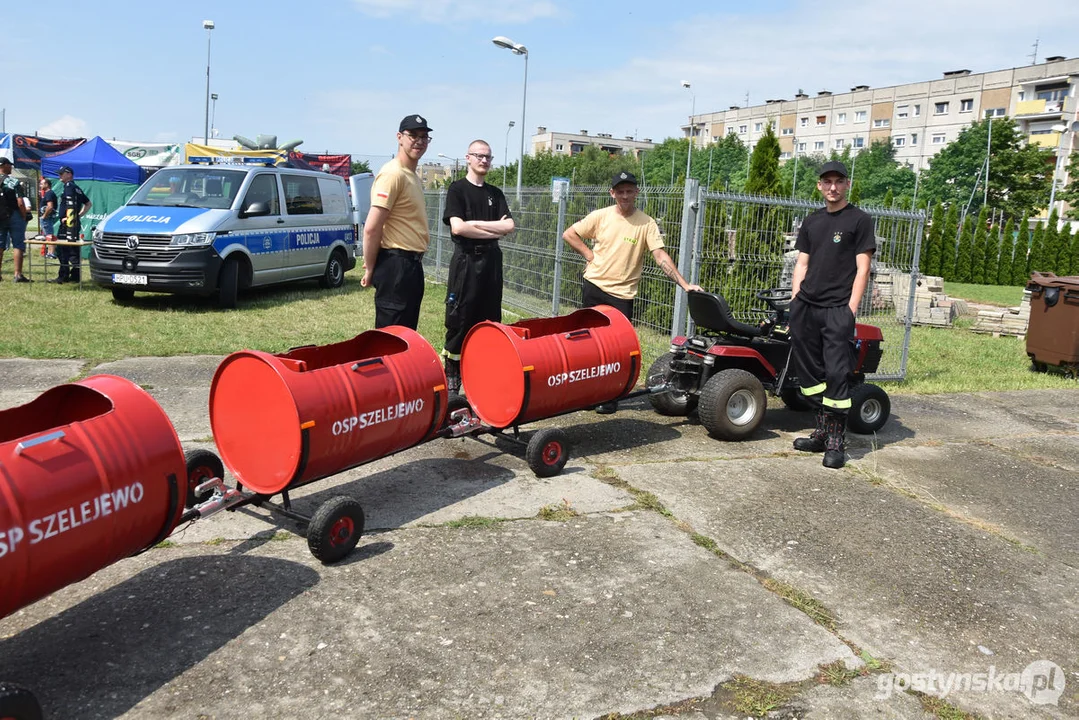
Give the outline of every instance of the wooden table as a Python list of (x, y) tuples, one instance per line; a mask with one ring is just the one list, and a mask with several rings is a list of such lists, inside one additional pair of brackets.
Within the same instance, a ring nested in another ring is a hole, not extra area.
[[(46, 240), (44, 236), (38, 235), (31, 239), (26, 239), (25, 244), (29, 247), (26, 253), (27, 269), (27, 276), (32, 279), (32, 259), (34, 255), (31, 248), (43, 245), (73, 247), (78, 249), (76, 263), (74, 267), (78, 269), (79, 278), (78, 285), (81, 290), (83, 277), (83, 265), (81, 255), (81, 248), (93, 245), (91, 241), (80, 241)], [(48, 266), (51, 258), (43, 257), (43, 279), (48, 280)]]

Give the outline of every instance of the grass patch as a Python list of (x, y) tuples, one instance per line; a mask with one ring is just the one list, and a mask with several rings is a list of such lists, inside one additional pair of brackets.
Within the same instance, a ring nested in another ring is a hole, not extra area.
[(154, 547), (154, 549), (165, 549), (174, 547), (178, 546), (176, 542), (167, 539), (157, 543)]
[(634, 509), (641, 509), (654, 511), (666, 517), (672, 517), (670, 511), (666, 509), (657, 496), (650, 492), (639, 490), (630, 486), (629, 490), (634, 497), (636, 502)]
[(505, 521), (498, 518), (474, 515), (468, 515), (456, 520), (445, 523), (446, 527), (457, 529), (468, 529), (491, 528)]
[(203, 545), (212, 546), (217, 546), (222, 545), (228, 542), (228, 539), (221, 537), (216, 537), (211, 539), (204, 541)]
[(754, 717), (761, 717), (785, 704), (799, 692), (800, 688), (798, 684), (779, 684), (766, 682), (742, 675), (736, 675), (733, 679), (721, 685), (720, 698), (736, 712)]
[(859, 650), (859, 657), (864, 662), (867, 669), (872, 672), (883, 671), (887, 671), (890, 667), (888, 663), (883, 662), (877, 659), (868, 652), (864, 650)]
[(549, 505), (542, 507), (537, 515), (538, 518), (547, 521), (564, 522), (581, 515), (571, 505), (568, 500), (564, 499), (561, 504)]
[(944, 284), (944, 292), (950, 297), (959, 298), (973, 302), (1004, 307), (1018, 306), (1022, 301), (1023, 292), (1024, 288), (1015, 286), (996, 286), (962, 283), (947, 281)]
[(941, 698), (914, 692), (919, 699), (923, 709), (941, 720), (978, 720), (978, 716), (963, 711)]
[(299, 536), (291, 532), (283, 530), (279, 530), (272, 535), (268, 540), (270, 542), (279, 542), (297, 539)]
[(867, 673), (867, 670), (849, 669), (842, 660), (837, 660), (829, 664), (819, 666), (816, 679), (818, 683), (836, 686), (843, 686), (848, 684), (855, 678)]
[(816, 622), (834, 633), (837, 627), (837, 619), (822, 603), (795, 587), (773, 578), (765, 578), (760, 581), (764, 587), (783, 598), (787, 603), (804, 613)]

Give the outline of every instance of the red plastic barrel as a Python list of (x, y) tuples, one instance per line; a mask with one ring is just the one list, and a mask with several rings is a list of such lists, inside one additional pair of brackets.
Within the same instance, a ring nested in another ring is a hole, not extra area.
[(439, 429), (444, 418), (447, 398), (445, 374), (439, 356), (423, 337), (408, 328), (394, 326), (365, 332), (350, 340), (323, 346), (307, 346), (276, 355), (247, 349), (227, 356), (217, 369), (210, 390), (210, 418), (214, 439), (223, 461), (243, 486), (262, 494), (273, 494), (326, 477), (420, 443)]
[(471, 329), (464, 342), (461, 361), (462, 381), (473, 409), (483, 422), (495, 428), (501, 428), (584, 408), (619, 398), (634, 388), (640, 369), (640, 345), (633, 326), (623, 314), (612, 307), (601, 305), (558, 317), (526, 320), (510, 325), (484, 321)]
[(121, 377), (101, 375), (50, 389), (28, 404), (0, 412), (0, 617), (164, 539), (180, 519), (186, 487), (186, 469), (183, 448), (169, 419), (154, 399), (135, 384)]

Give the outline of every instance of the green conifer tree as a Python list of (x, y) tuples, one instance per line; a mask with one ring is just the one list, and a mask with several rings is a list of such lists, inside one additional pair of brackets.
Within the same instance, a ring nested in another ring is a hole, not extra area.
[(1016, 225), (1012, 264), (1011, 285), (1025, 286), (1029, 277), (1029, 257), (1031, 237), (1028, 219), (1024, 218)]
[(968, 215), (963, 222), (956, 251), (955, 267), (952, 280), (956, 282), (971, 283), (972, 253), (973, 238), (977, 220), (976, 216)]
[(988, 208), (983, 205), (976, 219), (972, 234), (970, 249), (970, 259), (969, 282), (976, 284), (986, 284), (985, 275), (988, 235), (987, 231), (988, 213)]
[(1029, 279), (1029, 274), (1036, 271), (1041, 272), (1048, 270), (1046, 266), (1046, 255), (1044, 245), (1045, 225), (1039, 222), (1035, 227), (1031, 236), (1029, 258), (1026, 275)]
[(959, 231), (958, 206), (954, 203), (948, 208), (941, 238), (941, 247), (940, 276), (945, 280), (954, 280), (955, 266), (955, 261)]
[(925, 246), (921, 255), (920, 270), (924, 275), (935, 276), (940, 276), (941, 262), (942, 240), (944, 229), (944, 210), (942, 204), (937, 203), (934, 208), (926, 237)]

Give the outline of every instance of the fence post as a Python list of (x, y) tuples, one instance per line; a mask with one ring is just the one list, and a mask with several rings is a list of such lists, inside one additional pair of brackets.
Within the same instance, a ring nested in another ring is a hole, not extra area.
[(436, 239), (435, 278), (441, 280), (442, 278), (441, 266), (443, 239), (445, 230), (445, 226), (442, 220), (445, 208), (446, 189), (440, 189), (438, 196), (438, 213), (435, 222), (437, 228)]
[(554, 267), (552, 297), (552, 306), (551, 317), (560, 316), (560, 292), (562, 268), (562, 257), (564, 244), (563, 235), (565, 228), (565, 221), (568, 192), (563, 192), (559, 195), (554, 258)]
[[(694, 239), (699, 209), (699, 181), (693, 178), (687, 178), (684, 189), (683, 208), (681, 223), (678, 266), (683, 277), (690, 277), (693, 258)], [(676, 288), (674, 308), (672, 316), (671, 336), (677, 336), (685, 332), (687, 317), (687, 295)]]

